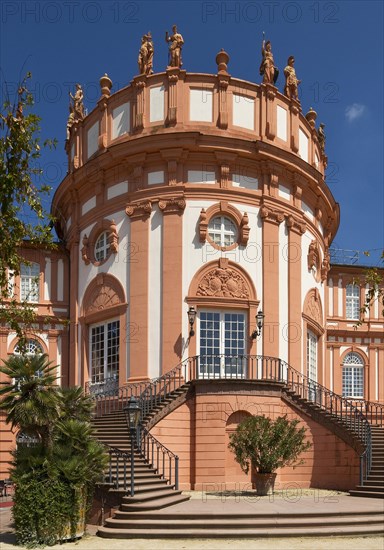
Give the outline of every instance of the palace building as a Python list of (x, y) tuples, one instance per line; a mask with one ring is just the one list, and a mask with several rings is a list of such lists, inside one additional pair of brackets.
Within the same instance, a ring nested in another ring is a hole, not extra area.
[[(15, 282), (20, 297), (36, 304), (39, 320), (29, 335), (29, 352), (46, 353), (57, 365), (61, 385), (81, 385), (94, 394), (99, 406), (124, 405), (124, 396), (161, 392), (163, 387), (179, 389), (177, 397), (158, 409), (147, 426), (152, 436), (179, 457), (179, 484), (182, 489), (222, 486), (231, 488), (251, 481), (240, 469), (228, 447), (229, 436), (243, 418), (250, 414), (298, 418), (312, 444), (301, 466), (279, 470), (277, 483), (348, 490), (359, 484), (361, 449), (350, 429), (345, 431), (314, 409), (328, 409), (331, 402), (348, 416), (359, 411), (371, 420), (384, 410), (384, 320), (379, 303), (373, 303), (362, 325), (356, 327), (366, 295), (365, 269), (356, 265), (331, 264), (329, 250), (339, 226), (340, 209), (325, 180), (326, 158), (323, 133), (317, 128), (316, 111), (305, 113), (293, 93), (281, 94), (272, 82), (254, 84), (228, 74), (229, 55), (223, 50), (217, 54), (217, 74), (190, 73), (172, 63), (165, 72), (152, 74), (151, 66), (124, 88), (111, 93), (112, 83), (107, 74), (100, 80), (101, 96), (94, 110), (84, 116), (80, 86), (76, 93), (67, 131), (68, 172), (51, 201), (60, 243), (54, 252), (25, 247), (26, 264)], [(10, 450), (17, 435), (10, 433), (2, 418), (1, 476), (6, 477)], [(0, 358), (17, 352), (17, 336), (1, 326)]]

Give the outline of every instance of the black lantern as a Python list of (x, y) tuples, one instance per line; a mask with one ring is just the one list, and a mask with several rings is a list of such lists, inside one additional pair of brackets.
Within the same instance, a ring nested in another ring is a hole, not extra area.
[(189, 334), (189, 336), (194, 336), (195, 332), (194, 331), (194, 326), (195, 320), (197, 313), (194, 307), (192, 306), (190, 306), (188, 312), (188, 319), (190, 327)]
[(131, 432), (135, 432), (139, 422), (140, 416), (140, 407), (139, 403), (135, 397), (131, 396), (128, 402), (128, 404), (124, 409), (128, 426)]
[(266, 316), (262, 313), (261, 309), (257, 314), (256, 317), (257, 329), (256, 329), (252, 332), (251, 337), (252, 339), (256, 339), (261, 333), (264, 322), (264, 317)]

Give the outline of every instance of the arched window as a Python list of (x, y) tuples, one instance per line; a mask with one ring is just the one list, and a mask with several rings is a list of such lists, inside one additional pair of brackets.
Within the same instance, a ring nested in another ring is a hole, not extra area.
[(96, 261), (101, 262), (106, 259), (109, 253), (110, 247), (110, 231), (103, 231), (99, 236), (96, 241), (95, 245), (94, 254)]
[(364, 397), (364, 362), (362, 357), (358, 353), (350, 352), (344, 358), (342, 370), (342, 393), (343, 397), (362, 398)]
[(238, 229), (236, 223), (230, 218), (226, 216), (215, 216), (209, 221), (208, 230), (208, 234), (213, 243), (219, 246), (228, 247), (232, 245), (237, 241), (238, 237)]
[(15, 346), (14, 353), (18, 355), (22, 354), (31, 355), (39, 355), (43, 354), (43, 349), (39, 342), (34, 339), (31, 339), (27, 340), (25, 348), (21, 350), (19, 349), (19, 345)]
[(22, 263), (20, 269), (20, 296), (22, 300), (29, 302), (39, 302), (39, 282), (40, 268), (39, 264), (35, 263), (26, 264)]
[(359, 319), (360, 311), (360, 289), (358, 285), (352, 284), (348, 284), (346, 287), (346, 319)]

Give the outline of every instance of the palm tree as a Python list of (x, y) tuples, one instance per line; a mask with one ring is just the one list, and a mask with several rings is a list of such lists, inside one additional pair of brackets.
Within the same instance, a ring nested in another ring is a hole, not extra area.
[[(63, 538), (78, 536), (80, 520), (85, 521), (84, 511), (91, 502), (96, 484), (101, 481), (108, 461), (108, 456), (104, 448), (93, 436), (93, 429), (90, 423), (93, 407), (92, 399), (79, 388), (62, 389), (56, 385), (56, 367), (49, 362), (46, 355), (16, 355), (9, 358), (0, 368), (0, 372), (7, 376), (7, 381), (1, 382), (0, 396), (4, 396), (0, 403), (0, 408), (6, 412), (9, 423), (23, 432), (38, 438), (39, 444), (27, 447), (21, 445), (13, 452), (12, 477), (16, 484), (15, 501), (13, 509), (17, 540), (25, 545), (51, 544)], [(34, 502), (29, 499), (32, 493)]]
[(57, 395), (57, 386), (54, 385), (56, 380), (56, 367), (49, 362), (46, 354), (40, 355), (15, 355), (4, 361), (4, 365), (0, 367), (0, 372), (7, 376), (9, 380), (1, 382), (0, 396), (4, 396), (0, 404), (0, 409), (5, 410), (7, 416), (6, 421), (11, 424), (12, 429), (16, 427), (28, 435), (37, 436), (43, 446), (48, 449), (52, 448), (53, 436), (53, 429), (60, 415), (60, 405)]
[(90, 421), (92, 412), (94, 408), (94, 401), (90, 395), (86, 395), (81, 387), (77, 386), (78, 387), (60, 388), (59, 391), (59, 397), (61, 401), (61, 416), (67, 419), (72, 419), (82, 421)]

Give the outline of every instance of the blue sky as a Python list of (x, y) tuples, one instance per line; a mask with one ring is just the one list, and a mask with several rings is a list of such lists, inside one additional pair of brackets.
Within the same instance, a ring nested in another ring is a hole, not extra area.
[(297, 75), (301, 79), (300, 96), (304, 114), (311, 106), (318, 112), (318, 123), (324, 121), (327, 139), (326, 147), (329, 163), (327, 182), (341, 208), (341, 225), (332, 246), (347, 249), (378, 250), (383, 248), (384, 235), (383, 214), (383, 2), (379, 1), (234, 1), (186, 1), (182, 2), (57, 0), (47, 1), (4, 1), (0, 4), (0, 55), (2, 96), (7, 82), (9, 92), (14, 91), (19, 78), (29, 70), (33, 75), (31, 87), (35, 94), (35, 110), (42, 118), (42, 138), (56, 137), (59, 143), (56, 151), (43, 154), (42, 163), (48, 183), (55, 188), (66, 173), (66, 155), (64, 151), (65, 130), (68, 111), (68, 91), (73, 91), (75, 82), (82, 82), (87, 110), (92, 110), (99, 95), (99, 79), (106, 71), (113, 81), (113, 91), (127, 85), (137, 73), (137, 57), (141, 36), (150, 30), (154, 39), (155, 51), (154, 72), (164, 71), (167, 64), (167, 47), (163, 36), (175, 22), (184, 38), (183, 68), (190, 72), (216, 73), (215, 56), (222, 47), (230, 54), (229, 73), (235, 77), (259, 83), (260, 50), (263, 30), (272, 43), (275, 61), (281, 72), (277, 86), (283, 90), (282, 70), (289, 55), (294, 55)]

